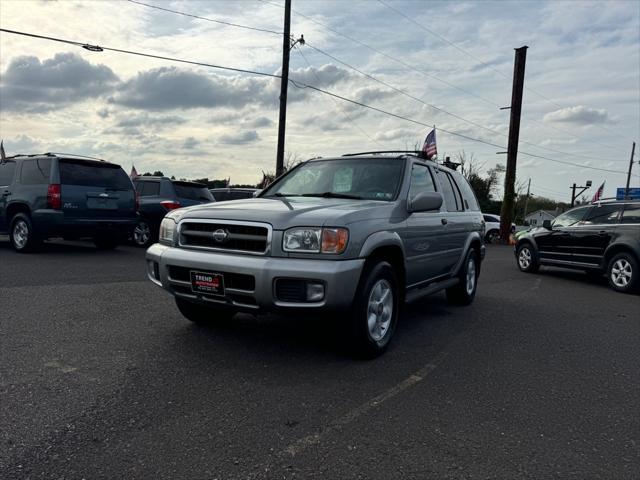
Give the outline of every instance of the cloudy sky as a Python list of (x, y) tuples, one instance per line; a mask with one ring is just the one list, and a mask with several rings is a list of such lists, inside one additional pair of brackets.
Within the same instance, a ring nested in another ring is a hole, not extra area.
[[(510, 104), (514, 48), (528, 45), (521, 139), (518, 161), (518, 179), (531, 179), (534, 194), (567, 201), (569, 184), (591, 180), (598, 185), (606, 180), (606, 196), (625, 184), (625, 174), (592, 170), (551, 160), (626, 172), (632, 143), (640, 138), (640, 1), (498, 1), (494, 2), (293, 0), (292, 35), (305, 37), (307, 44), (291, 51), (290, 78), (416, 121), (498, 145), (506, 145), (509, 112), (498, 108)], [(74, 46), (0, 32), (0, 133), (8, 154), (54, 151), (98, 156), (141, 171), (158, 170), (179, 177), (231, 178), (232, 183), (256, 183), (263, 171), (274, 170), (277, 135), (279, 79), (106, 51), (96, 53)], [(162, 11), (126, 1), (53, 1), (1, 0), (0, 28), (277, 75), (281, 64), (282, 35), (246, 29)], [(311, 90), (290, 86), (286, 151), (299, 159), (358, 151), (411, 148), (424, 140), (428, 127), (362, 108)], [(142, 2), (202, 17), (279, 32), (283, 29), (283, 0)], [(463, 151), (486, 169), (506, 160), (495, 152), (502, 149), (438, 131), (438, 152), (454, 157)], [(632, 183), (640, 185), (640, 165), (636, 165)]]

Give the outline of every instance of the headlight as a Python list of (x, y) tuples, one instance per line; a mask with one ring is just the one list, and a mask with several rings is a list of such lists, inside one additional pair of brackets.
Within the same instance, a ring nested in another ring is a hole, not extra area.
[(159, 243), (172, 246), (175, 244), (176, 222), (171, 218), (167, 218), (165, 217), (162, 221), (160, 225), (159, 236)]
[(283, 250), (289, 252), (314, 253), (323, 253), (338, 254), (343, 253), (346, 248), (348, 241), (348, 230), (343, 228), (329, 228), (305, 227), (299, 227), (287, 230), (284, 234), (283, 243)]

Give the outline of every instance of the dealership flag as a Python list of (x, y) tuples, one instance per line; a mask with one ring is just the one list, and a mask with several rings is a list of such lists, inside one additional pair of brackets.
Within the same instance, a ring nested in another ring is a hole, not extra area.
[(592, 203), (598, 202), (601, 198), (603, 193), (605, 182), (603, 182), (603, 183), (598, 189), (594, 195), (591, 202)]
[(0, 141), (0, 161), (4, 161), (6, 158), (6, 154), (3, 145), (3, 141)]
[(430, 159), (437, 155), (436, 138), (436, 132), (435, 127), (427, 136), (424, 143), (422, 150), (427, 159)]
[(130, 178), (132, 179), (138, 177), (139, 175), (135, 167), (136, 166), (132, 164), (132, 170), (131, 168)]

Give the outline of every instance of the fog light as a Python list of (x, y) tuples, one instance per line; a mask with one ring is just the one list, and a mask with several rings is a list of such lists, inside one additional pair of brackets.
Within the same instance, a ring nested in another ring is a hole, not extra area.
[(159, 266), (158, 262), (157, 262), (149, 260), (147, 262), (148, 273), (150, 277), (156, 280), (160, 280), (159, 267)]
[(320, 283), (314, 283), (308, 282), (306, 288), (306, 300), (309, 302), (318, 302), (323, 300), (325, 293), (324, 289), (324, 285)]

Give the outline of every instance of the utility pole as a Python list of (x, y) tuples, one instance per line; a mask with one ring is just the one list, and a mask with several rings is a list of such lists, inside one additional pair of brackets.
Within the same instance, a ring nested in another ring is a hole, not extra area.
[(512, 222), (514, 213), (515, 191), (516, 167), (522, 104), (527, 46), (523, 46), (515, 49), (515, 56), (512, 95), (510, 110), (511, 109), (508, 143), (507, 164), (506, 168), (504, 196), (502, 204), (501, 213), (500, 238), (504, 243), (508, 243), (510, 235)]
[(285, 140), (286, 118), (289, 67), (289, 63), (291, 44), (290, 30), (291, 8), (291, 0), (285, 0), (284, 32), (283, 37), (283, 56), (281, 78), (281, 86), (279, 114), (278, 137), (277, 149), (276, 170), (276, 177), (280, 176), (284, 170), (284, 156)]
[[(591, 179), (586, 182), (586, 186), (579, 186), (575, 183), (571, 186), (572, 192), (571, 203), (570, 208), (573, 208), (576, 198), (589, 188), (590, 188), (592, 184), (592, 183)], [(577, 194), (576, 193), (576, 189), (581, 189)]]
[(632, 150), (631, 154), (629, 167), (626, 184), (625, 195), (625, 199), (628, 199), (629, 195), (629, 191), (630, 181), (634, 156), (636, 143), (634, 141), (632, 145)]
[(528, 183), (526, 198), (525, 203), (523, 218), (523, 223), (526, 218), (527, 213), (528, 209), (528, 204), (530, 196), (530, 192), (531, 178), (529, 178)]

